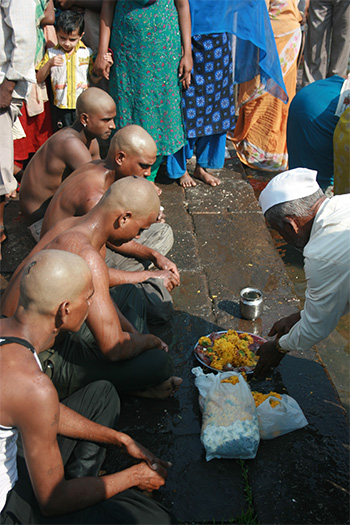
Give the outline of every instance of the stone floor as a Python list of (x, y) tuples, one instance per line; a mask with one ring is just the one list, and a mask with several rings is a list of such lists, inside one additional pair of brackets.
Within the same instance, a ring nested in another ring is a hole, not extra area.
[[(181, 272), (181, 286), (173, 292), (175, 311), (172, 321), (154, 330), (168, 342), (176, 367), (176, 371), (184, 380), (181, 390), (171, 399), (159, 401), (123, 397), (120, 427), (157, 454), (173, 463), (165, 486), (152, 496), (173, 510), (182, 523), (229, 523), (300, 524), (304, 523), (343, 524), (349, 522), (349, 431), (347, 418), (336, 391), (318, 354), (313, 351), (303, 354), (292, 351), (268, 379), (255, 381), (254, 389), (287, 393), (298, 401), (310, 424), (305, 428), (270, 441), (261, 442), (255, 460), (216, 460), (207, 462), (200, 439), (201, 417), (196, 389), (191, 369), (199, 364), (192, 350), (199, 337), (214, 330), (233, 328), (266, 336), (275, 319), (296, 311), (299, 304), (283, 264), (275, 248), (252, 189), (238, 160), (229, 158), (220, 175), (223, 184), (213, 189), (201, 183), (187, 191), (163, 177), (159, 184), (163, 191), (162, 200), (167, 220), (174, 230), (175, 242), (171, 255)], [(6, 208), (6, 218), (9, 235), (1, 270), (1, 284), (2, 288), (17, 265), (30, 249), (33, 243), (18, 215), (18, 203), (12, 201)], [(263, 314), (255, 322), (242, 320), (239, 311), (239, 290), (250, 285), (260, 288), (265, 297)], [(110, 473), (128, 463), (114, 450), (109, 449), (105, 468)]]

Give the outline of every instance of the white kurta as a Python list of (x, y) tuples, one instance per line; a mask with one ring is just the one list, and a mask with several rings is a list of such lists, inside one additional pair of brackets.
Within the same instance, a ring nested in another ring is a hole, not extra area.
[(304, 267), (307, 282), (306, 299), (300, 321), (293, 326), (289, 333), (280, 338), (281, 347), (288, 350), (307, 350), (325, 338), (335, 329), (341, 316), (350, 311), (350, 193), (325, 200), (316, 214), (312, 228), (309, 241), (305, 247), (303, 254), (305, 258)]

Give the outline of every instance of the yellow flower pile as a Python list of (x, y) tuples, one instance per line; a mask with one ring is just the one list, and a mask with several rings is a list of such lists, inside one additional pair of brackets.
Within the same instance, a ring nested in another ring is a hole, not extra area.
[(231, 376), (227, 378), (226, 378), (221, 381), (221, 383), (232, 383), (230, 384), (234, 385), (240, 382), (238, 376)]
[(240, 367), (244, 366), (251, 367), (256, 365), (258, 358), (249, 348), (249, 347), (254, 341), (251, 335), (245, 333), (239, 334), (233, 330), (229, 330), (213, 342), (207, 337), (200, 337), (198, 344), (203, 347), (206, 356), (210, 359), (212, 367), (221, 370), (228, 365), (235, 367)]
[[(255, 402), (256, 407), (257, 407), (267, 399), (267, 398), (272, 396), (276, 397), (281, 400), (282, 399), (281, 395), (275, 392), (270, 391), (268, 394), (263, 394), (252, 390), (252, 394)], [(271, 399), (269, 400), (271, 407), (274, 407), (281, 403), (276, 399)]]

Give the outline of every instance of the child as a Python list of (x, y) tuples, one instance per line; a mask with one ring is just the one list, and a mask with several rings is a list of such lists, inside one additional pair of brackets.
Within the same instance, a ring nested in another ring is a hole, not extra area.
[[(43, 82), (50, 75), (54, 100), (52, 110), (54, 131), (66, 126), (71, 126), (75, 120), (76, 101), (79, 95), (89, 87), (89, 76), (93, 65), (92, 50), (84, 45), (81, 39), (84, 33), (84, 18), (82, 12), (66, 10), (60, 13), (55, 24), (58, 44), (52, 48), (48, 49), (37, 70), (37, 83)], [(98, 82), (98, 78), (94, 77), (93, 81)]]

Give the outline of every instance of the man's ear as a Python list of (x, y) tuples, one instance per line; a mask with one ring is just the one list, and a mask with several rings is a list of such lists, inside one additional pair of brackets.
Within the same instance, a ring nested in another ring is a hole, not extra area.
[(115, 221), (114, 226), (117, 227), (121, 227), (121, 228), (127, 225), (132, 218), (132, 212), (130, 211), (124, 211)]
[(122, 164), (126, 156), (124, 152), (122, 151), (118, 151), (115, 156), (114, 159), (116, 164), (120, 167)]
[(58, 308), (56, 314), (55, 322), (55, 326), (57, 330), (58, 331), (62, 330), (66, 325), (68, 323), (71, 312), (71, 307), (69, 301), (68, 301), (61, 303)]
[(82, 113), (80, 116), (80, 122), (84, 128), (85, 126), (86, 128), (87, 123), (88, 125), (89, 117), (87, 113)]
[(300, 229), (300, 226), (298, 220), (294, 217), (290, 216), (286, 216), (283, 220), (283, 221), (286, 225), (287, 228), (291, 228), (295, 234), (298, 234)]

